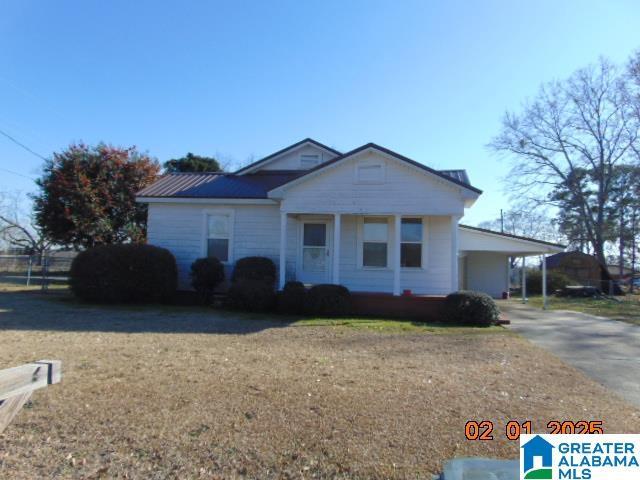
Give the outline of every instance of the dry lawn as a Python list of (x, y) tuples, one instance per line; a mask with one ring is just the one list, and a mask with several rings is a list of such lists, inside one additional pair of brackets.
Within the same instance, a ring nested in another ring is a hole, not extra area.
[[(517, 457), (518, 444), (504, 439), (503, 426), (507, 419), (532, 420), (538, 431), (551, 419), (603, 419), (606, 433), (640, 432), (640, 413), (560, 360), (510, 333), (431, 333), (427, 330), (397, 333), (339, 326), (296, 326), (260, 318), (189, 308), (100, 308), (78, 305), (53, 294), (0, 292), (0, 369), (45, 357), (63, 360), (64, 382), (35, 393), (31, 407), (24, 409), (0, 438), (0, 478), (145, 478), (429, 478), (452, 456)], [(490, 419), (500, 424), (493, 441), (469, 441), (464, 438), (464, 425), (468, 419)]]

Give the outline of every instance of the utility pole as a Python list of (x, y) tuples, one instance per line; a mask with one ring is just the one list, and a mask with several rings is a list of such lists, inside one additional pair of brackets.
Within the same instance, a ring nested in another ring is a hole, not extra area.
[(504, 233), (504, 218), (503, 209), (500, 209), (500, 213), (501, 227), (501, 233)]

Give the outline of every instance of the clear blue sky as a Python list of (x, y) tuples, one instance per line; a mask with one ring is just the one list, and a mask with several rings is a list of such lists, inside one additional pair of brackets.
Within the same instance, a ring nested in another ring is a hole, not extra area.
[[(473, 184), (486, 192), (463, 220), (469, 224), (492, 218), (509, 205), (500, 180), (508, 166), (488, 152), (485, 146), (498, 131), (503, 111), (515, 108), (544, 81), (563, 77), (604, 55), (622, 63), (640, 44), (640, 2), (632, 0), (594, 1), (294, 1), (65, 1), (0, 0), (0, 127), (45, 157), (75, 141), (136, 145), (162, 161), (191, 152), (206, 155), (220, 155), (239, 164), (260, 157), (309, 136), (343, 151), (373, 141), (435, 168), (467, 168)], [(28, 176), (37, 176), (42, 161), (0, 136), (0, 167)], [(35, 189), (29, 179), (0, 170), (0, 191)]]

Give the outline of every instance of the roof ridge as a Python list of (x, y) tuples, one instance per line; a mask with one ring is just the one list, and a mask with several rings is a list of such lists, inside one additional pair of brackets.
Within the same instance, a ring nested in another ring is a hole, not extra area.
[[(327, 167), (337, 162), (356, 154), (369, 148), (374, 148), (386, 154), (397, 158), (416, 167), (424, 170), (447, 181), (451, 182), (480, 194), (483, 192), (469, 183), (464, 182), (405, 156), (373, 142), (369, 142), (359, 147), (353, 149), (340, 155), (309, 170), (304, 171), (304, 174), (297, 178), (290, 181), (293, 181)], [(288, 182), (286, 183), (277, 188), (285, 186)]]
[(339, 157), (343, 153), (311, 138), (307, 137), (293, 144), (281, 149), (258, 160), (236, 170), (234, 173), (238, 174), (240, 172), (250, 169), (279, 155), (304, 144), (305, 143), (311, 143), (317, 146), (333, 153)]

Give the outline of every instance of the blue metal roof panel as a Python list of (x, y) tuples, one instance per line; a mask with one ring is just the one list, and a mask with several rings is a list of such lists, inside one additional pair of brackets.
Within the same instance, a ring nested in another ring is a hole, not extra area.
[(233, 198), (266, 199), (268, 191), (280, 185), (289, 181), (302, 173), (301, 171), (264, 171), (260, 173), (241, 175), (218, 173), (175, 173), (167, 174), (150, 186), (138, 192), (137, 197), (197, 198)]

